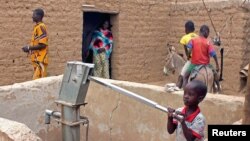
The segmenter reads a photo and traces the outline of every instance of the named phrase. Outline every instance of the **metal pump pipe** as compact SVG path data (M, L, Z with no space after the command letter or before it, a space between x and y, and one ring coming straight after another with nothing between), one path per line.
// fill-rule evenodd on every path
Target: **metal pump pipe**
M95 82L107 87L116 91L122 94L132 98L151 107L155 108L166 113L168 113L169 112L167 108L163 106L162 106L155 102L144 97L132 92L122 88L110 83L100 79L101 78L90 76L89 75L88 79ZM183 116L179 115L178 115L175 113L173 113L175 117L179 119L183 119Z
M155 102L132 92L117 86L96 77L90 76L93 68L94 68L94 64L83 63L81 62L73 61L68 63L64 74L58 99L55 102L60 105L61 109L61 113L56 111L48 110L45 111L45 123L50 125L50 116L54 117L57 122L61 123L62 127L62 141L80 141L80 124L87 124L87 128L89 125L89 121L87 117L80 116L80 106L85 105L85 99L87 92L89 84L89 80L96 82L102 85L112 89L122 94L132 98L151 107L152 107L167 113L169 112L166 107L162 106ZM182 116L175 114L177 118L183 118Z

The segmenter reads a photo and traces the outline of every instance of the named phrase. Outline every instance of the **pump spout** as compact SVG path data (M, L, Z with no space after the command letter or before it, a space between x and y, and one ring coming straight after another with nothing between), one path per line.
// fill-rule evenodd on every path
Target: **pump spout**
M45 112L45 124L50 124L50 118L51 116L55 118L61 118L61 113L59 112L46 109Z

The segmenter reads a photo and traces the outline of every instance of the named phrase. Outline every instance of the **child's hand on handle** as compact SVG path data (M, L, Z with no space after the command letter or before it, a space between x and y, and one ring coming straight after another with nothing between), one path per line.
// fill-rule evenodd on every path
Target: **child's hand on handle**
M173 114L175 111L175 109L168 107L167 106L168 112L168 117L170 118L174 118L173 115Z
M184 118L185 120L185 115L182 113L178 111L176 111L173 113L173 117L181 123L185 121Z
M180 122L182 123L184 120L184 116L181 112L177 111L175 111L175 109L169 107L167 108L168 110L168 118L174 118Z

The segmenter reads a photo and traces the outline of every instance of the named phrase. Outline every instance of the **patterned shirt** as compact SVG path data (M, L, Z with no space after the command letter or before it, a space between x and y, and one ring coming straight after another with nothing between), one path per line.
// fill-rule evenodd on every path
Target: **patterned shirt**
M36 46L40 43L45 44L46 46L46 48L39 50L35 50L31 52L31 61L37 61L45 63L48 63L48 55L47 57L48 49L48 38L47 29L44 23L42 22L40 22L38 23L34 26L31 40L30 45L32 46Z
M187 117L186 116L185 122L187 126L192 132L192 134L196 137L195 141L202 141L204 140L204 136L205 122L205 118L201 112L200 111L199 106L196 111ZM176 141L186 141L186 139L183 132L182 128L181 123L174 119L173 121L175 125L176 124L177 124L176 133ZM183 108L179 108L175 111L179 111L184 114L186 113L186 107L181 107Z
M113 36L110 30L106 29L104 30L105 29L100 29L96 31L95 31L92 36L92 40L90 44L89 49L92 49L95 56L99 54L98 51L101 48L105 48L106 59L110 58L110 55L112 51L113 45Z

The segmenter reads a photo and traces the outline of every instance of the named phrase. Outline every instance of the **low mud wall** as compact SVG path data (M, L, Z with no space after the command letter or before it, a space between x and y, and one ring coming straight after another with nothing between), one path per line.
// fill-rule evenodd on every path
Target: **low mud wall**
M175 134L169 135L166 128L167 120L167 114L143 104L134 100L129 97L120 94L106 87L100 85L91 81L85 101L88 103L85 107L81 106L81 115L88 117L90 124L87 137L91 141L99 140L98 141L116 140L123 141L127 140L146 141L154 140L163 141L167 140L172 141L175 139ZM20 122L26 125L40 137L43 141L56 141L61 140L61 126L53 118L49 126L44 124L44 119L45 109L55 110L60 111L60 107L53 102L57 99L62 77L62 75L22 83L19 83L12 85L0 87L0 117ZM207 96L200 106L201 110L204 114L208 124L231 124L241 119L242 115L244 99L243 97L239 97L214 94L208 94ZM137 83L122 81L109 80L111 83L127 89L140 95L150 99L164 106L169 106L175 108L183 106L182 97L183 92L169 93L165 92L163 87ZM85 140L87 127L81 125L81 140Z

